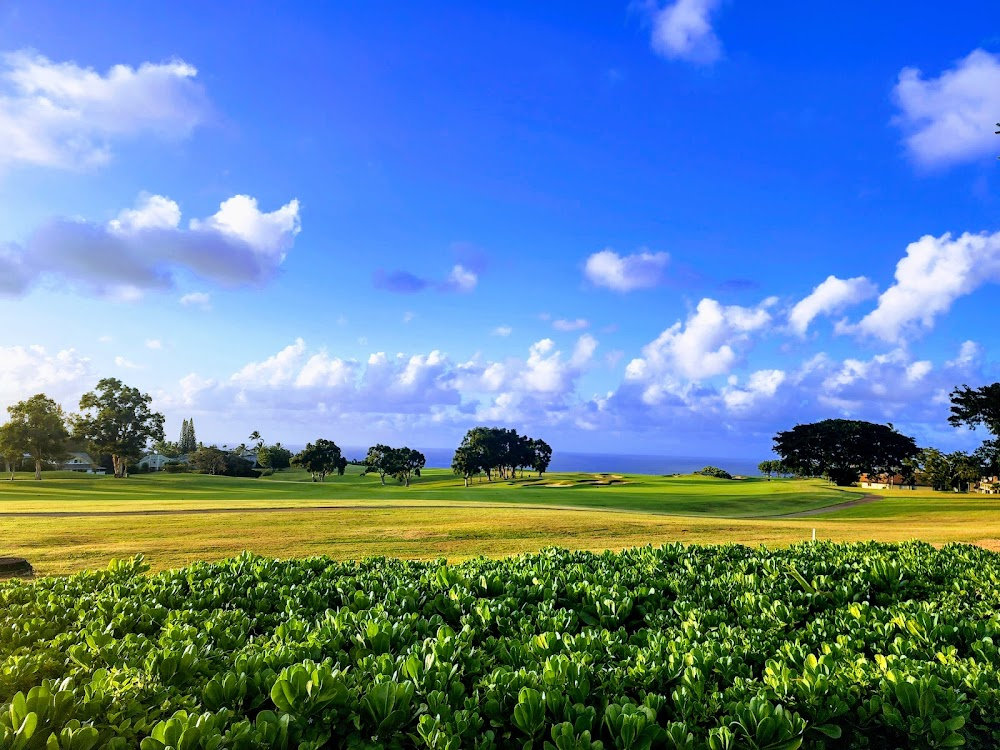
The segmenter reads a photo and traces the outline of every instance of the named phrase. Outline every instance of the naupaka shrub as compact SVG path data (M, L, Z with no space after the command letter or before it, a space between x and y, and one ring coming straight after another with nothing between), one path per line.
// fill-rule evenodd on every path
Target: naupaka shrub
M786 549L667 545L600 554L553 549L511 559L477 559L454 565L384 559L342 563L325 558L280 561L251 555L150 575L141 559L113 563L106 571L0 585L0 750L299 748L544 748L550 750L650 748L792 750L796 748L986 748L1000 745L1000 556L972 546L807 543Z

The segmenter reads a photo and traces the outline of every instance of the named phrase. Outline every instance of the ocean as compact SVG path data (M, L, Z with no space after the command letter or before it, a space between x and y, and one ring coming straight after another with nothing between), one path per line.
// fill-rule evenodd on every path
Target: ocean
M721 468L734 475L757 475L759 460L744 458L731 458L704 456L660 456L629 454L554 452L549 472L577 472L662 475L679 473L687 474L709 465ZM452 449L418 449L424 453L428 468L449 468L454 453ZM368 448L356 447L343 448L343 455L349 459L363 459Z

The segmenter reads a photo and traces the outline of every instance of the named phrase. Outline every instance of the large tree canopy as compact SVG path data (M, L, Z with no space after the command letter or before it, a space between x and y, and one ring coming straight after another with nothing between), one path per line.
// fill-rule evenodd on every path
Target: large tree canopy
M106 378L99 381L94 391L84 394L80 402L81 413L74 420L74 429L77 436L89 442L96 452L111 455L115 478L127 477L128 462L140 459L149 441L164 440L164 416L150 408L152 398L114 378Z
M408 487L412 476L419 476L426 463L424 455L418 451L407 447L393 448L380 443L370 448L364 461L365 473L376 473L380 476L381 484L385 485L385 476L389 475Z
M774 439L774 450L781 458L783 464L794 472L807 476L826 476L840 486L846 486L858 481L861 473L894 475L902 470L905 461L917 455L919 451L914 440L897 432L892 426L854 420L830 419L815 423L798 425L791 430L778 433Z
M325 482L326 475L335 471L343 475L347 462L342 455L341 449L332 441L318 438L315 444L309 442L304 449L293 457L291 464L301 467L310 472L313 481Z
M4 443L8 457L18 450L31 456L35 466L35 479L40 481L43 462L64 458L66 443L68 437L63 410L55 401L42 394L38 394L7 408L11 419L5 426Z
M952 426L957 427L964 425L974 429L979 426L983 426L995 436L1000 437L1000 382L974 389L966 385L954 389L950 395L952 405L950 409L951 413L948 420Z
M546 471L551 460L553 449L544 441L520 435L513 429L482 427L474 427L467 432L453 459L452 467L455 473L464 477L467 486L470 477L484 472L490 482L494 473L505 479L514 476L516 471L530 468L538 471L540 475Z

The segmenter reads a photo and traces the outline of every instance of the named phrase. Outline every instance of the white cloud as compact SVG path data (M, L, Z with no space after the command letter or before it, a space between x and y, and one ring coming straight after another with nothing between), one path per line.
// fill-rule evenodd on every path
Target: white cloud
M411 322L416 318L416 313L409 311L405 311L402 317L402 321L405 325Z
M946 366L959 368L968 367L980 363L983 357L983 347L973 340L968 340L962 343L958 356L954 360L950 360Z
M209 293L201 292L193 292L184 295L179 299L179 303L183 306L188 307L198 307L206 311L211 310L211 297Z
M149 339L144 342L146 347L152 350L161 350L163 347L162 341L158 339Z
M502 337L509 337L513 331L512 327L508 326L496 326L491 332L492 335Z
M241 242L251 248L260 261L271 261L275 266L283 262L293 239L300 232L299 201L294 199L273 212L267 213L259 211L256 199L246 195L236 195L223 202L218 212L204 220L191 219L190 226L192 233L226 237L235 242Z
M109 228L117 232L128 233L144 230L167 229L175 229L179 226L181 218L181 212L178 204L168 198L158 195L142 194L135 209L125 209L121 211L118 218L109 222Z
M135 370L140 369L144 369L144 366L136 363L120 355L115 357L114 362L116 366L125 369Z
M714 300L706 298L699 303L695 312L683 323L679 321L661 333L657 339L643 347L643 357L632 360L626 368L627 379L655 384L678 379L697 381L728 373L740 360L739 346L748 340L750 334L763 329L771 323L771 315L766 310L774 304L774 299L765 300L759 307L724 306Z
M751 374L746 385L741 387L735 378L722 392L723 401L728 409L734 411L745 411L762 400L767 400L774 396L778 389L785 381L787 377L785 371L774 369L756 371Z
M464 293L468 293L472 291L476 288L478 281L478 275L474 272L457 263L452 269L442 286L443 290Z
M0 347L0 420L6 416L5 407L43 391L57 401L72 401L93 385L93 372L90 360L80 355L72 348L49 354L45 347L36 345Z
M553 321L552 325L555 330L563 332L569 332L583 330L589 327L590 323L586 319L580 318L571 320L569 319L558 319Z
M993 125L1000 117L1000 56L978 49L936 78L925 79L916 68L903 68L893 94L901 113L893 120L904 130L906 147L917 162L926 166L941 166L991 157L997 148Z
M800 336L805 336L810 324L816 317L840 312L847 307L871 298L877 294L877 286L864 276L843 280L831 275L814 289L812 293L797 303L790 312L788 318L790 328Z
M1000 232L992 234L965 234L953 239L950 233L937 237L927 235L907 247L906 255L897 264L894 284L879 297L876 309L869 313L855 326L842 326L843 330L860 332L890 342L901 341L912 329L932 327L936 317L948 311L955 300L973 291L985 283L1000 281Z
M71 62L58 63L25 50L0 56L0 167L18 164L68 169L89 168L107 163L112 157L112 141L144 133L167 139L182 139L207 118L209 110L202 88L194 81L198 70L180 59L160 64L146 62L135 68L118 64L102 74Z
M276 354L269 357L262 362L251 362L232 375L231 381L239 386L254 389L266 387L286 386L294 382L302 364L302 359L306 351L306 344L302 338L298 338L293 344L286 347Z
M18 255L22 268L32 268L33 276L7 290L0 284L0 292L24 293L30 282L47 277L120 301L135 301L147 290L173 288L175 272L183 270L200 278L229 286L264 283L275 275L300 229L298 200L293 200L269 214L259 210L255 199L241 194L224 201L217 213L205 220L191 220L188 230L180 227L180 209L175 202L160 195L141 195L136 208L124 211L107 225L78 220L55 220L35 231ZM182 304L208 306L207 294L195 293L181 297Z
M662 8L655 8L652 18L652 46L655 52L670 59L679 59L701 64L709 64L719 59L722 53L721 44L713 30L711 16L719 4L719 0L675 0Z
M623 257L613 250L609 248L588 256L585 267L585 274L593 284L621 292L654 287L661 283L664 270L669 260L669 255L664 252L653 253L645 251Z

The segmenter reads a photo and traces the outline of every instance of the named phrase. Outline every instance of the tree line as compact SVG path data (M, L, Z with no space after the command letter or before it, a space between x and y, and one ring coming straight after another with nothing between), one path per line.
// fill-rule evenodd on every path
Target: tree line
M9 420L0 427L0 459L4 460L12 478L27 454L34 463L35 478L40 480L43 466L64 460L69 443L86 446L91 453L109 457L116 478L128 477L129 467L141 458L149 445L164 457L187 460L163 467L168 471L194 471L211 475L253 477L294 466L307 470L313 481L324 482L329 475L343 476L349 463L334 440L319 438L294 455L279 443L268 445L256 430L249 436L250 444L244 443L231 450L197 441L193 419L184 419L177 442L164 440L164 416L150 408L152 397L113 378L105 378L80 399L80 413L67 416L55 401L41 393L8 408ZM518 434L516 430L490 427L471 428L454 454L452 469L464 478L467 487L472 476L509 478L529 468L544 474L552 458L552 449L545 441ZM388 476L408 487L413 477L419 477L426 464L425 455L415 449L375 444L360 463L366 473L378 474L383 486ZM259 471L247 457L252 449Z
M502 479L514 476L518 470L523 475L524 469L533 469L541 476L547 469L552 459L552 448L543 440L520 435L513 429L490 427L476 427L469 430L456 450L452 462L453 473L463 477L465 486L469 486L471 477L485 474L488 481L492 481L495 475Z
M954 389L950 395L951 404L948 422L954 427L985 428L993 437L987 440L973 453L958 451L946 454L934 448L919 448L913 438L900 434L891 424L885 425L856 420L830 419L815 423L796 425L793 429L777 433L774 439L774 450L781 460L762 462L758 467L763 474L788 473L803 476L822 476L842 486L855 484L863 473L873 477L901 477L904 484L924 483L938 490L969 488L983 478L1000 476L1000 382L978 388L965 385Z
M140 458L151 440L162 440L164 417L150 408L152 397L111 377L99 381L94 390L83 395L79 403L80 413L67 416L56 402L42 393L8 407L9 420L0 427L0 452L12 477L17 466L27 454L34 463L35 478L40 480L43 464L64 460L70 440L87 446L92 453L109 456L114 476L120 478L127 476L129 463Z

